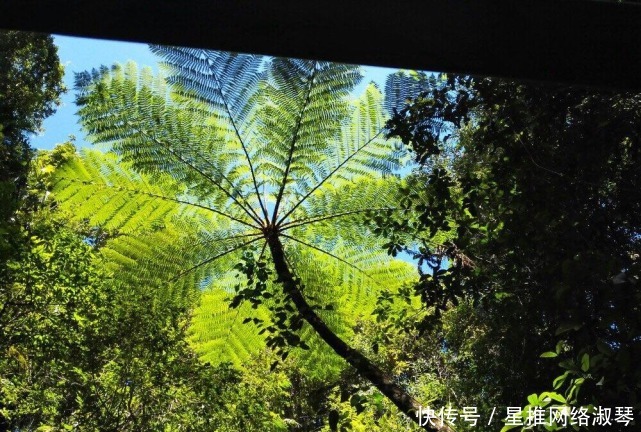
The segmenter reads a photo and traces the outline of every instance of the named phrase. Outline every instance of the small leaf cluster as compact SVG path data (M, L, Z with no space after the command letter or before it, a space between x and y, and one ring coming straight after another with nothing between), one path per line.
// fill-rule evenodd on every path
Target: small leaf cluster
M259 335L266 334L266 346L272 349L283 361L288 357L291 348L309 349L309 347L299 334L304 322L301 314L297 312L290 298L278 291L273 290L274 284L269 283L272 272L265 261L260 259L257 260L253 251L245 251L242 256L242 261L235 265L235 269L244 276L246 280L244 285L239 283L234 288L236 292L230 303L230 308L238 308L245 300L255 309L264 304L269 310L271 314L269 321L254 317L248 317L243 320L243 324L252 322L260 328ZM278 360L272 364L272 370L277 366Z

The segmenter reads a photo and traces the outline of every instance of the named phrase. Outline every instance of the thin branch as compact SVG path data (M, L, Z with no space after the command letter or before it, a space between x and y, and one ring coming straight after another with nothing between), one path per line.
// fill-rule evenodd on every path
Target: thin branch
M240 143L249 166L254 187L257 198L265 219L266 224L269 220L267 210L260 196L252 162L248 152L230 109L223 92L222 86L215 72L210 66L209 68L212 72L212 76L218 88L219 93L226 111L236 135Z
M311 93L314 83L315 75L316 77L318 63L315 62L313 71L309 78L309 84L306 97L302 107L295 127L289 152L283 180L278 193L272 217L272 221L276 222L276 219L288 177L291 167L295 146L305 112L310 102L311 97Z
M209 258L182 272L171 278L168 282L174 282L185 275L201 267L214 261L215 260L244 247L257 241L261 238L256 238L226 251Z
M385 129L383 126L376 134L349 156L335 168L324 178L314 187L299 200L284 216L279 219L278 223L281 223L291 214L310 196L333 175L341 168L347 164L351 159L363 149L377 138Z
M530 159L534 164L537 167L541 169L561 177L562 177L566 176L564 174L545 167L537 163L532 154L527 147L527 146L523 141L520 136L517 136L517 139L526 152L527 152Z
M317 251L325 254L339 261L360 272L367 277L373 280L375 280L363 270L351 263L329 252L310 244L305 242L283 233L281 233L282 236L296 242L308 247Z
M363 209L345 212L341 213L329 214L311 217L311 218L296 220L286 223L281 226L281 231L317 222L331 219L345 216L354 214L363 213L371 211L386 211L405 210L407 209L393 208L373 208L371 209Z
M164 143L153 136L148 135L143 129L139 129L139 133L155 142L157 144L164 147L175 157L180 161L198 173L218 188L229 198L235 203L252 219L259 225L262 225L259 217L253 215L256 213L248 211L228 190L223 187L210 176L205 173L200 169L182 157L172 149L170 145ZM227 178L227 182L231 182ZM237 191L241 197L243 196ZM234 188L233 183L231 188Z

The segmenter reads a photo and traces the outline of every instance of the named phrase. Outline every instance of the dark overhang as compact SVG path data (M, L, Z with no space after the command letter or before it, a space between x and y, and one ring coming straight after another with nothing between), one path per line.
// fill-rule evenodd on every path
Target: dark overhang
M288 0L244 1L237 0L1 0L0 5L0 28L15 29L89 37L168 44L365 64L507 77L531 80L583 84L641 91L641 5L610 1L570 0L429 0L384 3L348 0L307 2Z

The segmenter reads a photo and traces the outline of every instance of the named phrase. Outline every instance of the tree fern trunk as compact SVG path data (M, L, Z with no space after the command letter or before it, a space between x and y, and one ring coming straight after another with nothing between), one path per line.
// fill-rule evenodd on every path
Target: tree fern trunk
M292 300L297 310L325 342L339 355L355 368L360 375L368 379L378 390L392 401L401 411L418 424L419 420L416 415L419 409L419 403L395 382L392 377L381 370L371 361L361 353L351 347L330 329L311 307L304 297L286 262L282 244L277 235L273 235L267 240L272 255L279 282L283 285L284 291ZM428 423L423 428L427 430L442 431L453 431L448 425L433 425Z

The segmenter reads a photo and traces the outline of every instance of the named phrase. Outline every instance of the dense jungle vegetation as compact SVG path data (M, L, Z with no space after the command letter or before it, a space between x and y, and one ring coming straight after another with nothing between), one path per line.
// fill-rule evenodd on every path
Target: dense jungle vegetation
M370 83L359 96L351 92L363 77L359 66L151 45L162 64L158 77L132 63L78 73L74 90L62 86L63 71L51 36L0 31L0 126L0 431L339 431L470 430L634 430L641 415L641 290L639 286L641 229L641 94L516 82L499 79L400 71L389 76L384 90ZM75 92L79 121L95 148L78 150L71 141L45 152L30 148L29 138L55 110L64 91ZM567 409L568 417L536 425L532 412L550 414ZM445 410L443 422L419 415L428 407ZM611 409L610 424L604 423L604 408Z

